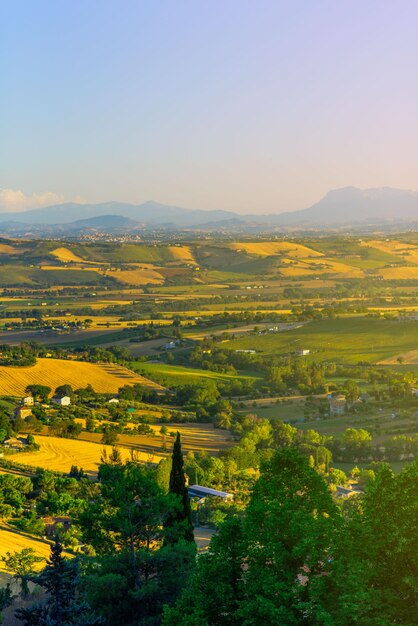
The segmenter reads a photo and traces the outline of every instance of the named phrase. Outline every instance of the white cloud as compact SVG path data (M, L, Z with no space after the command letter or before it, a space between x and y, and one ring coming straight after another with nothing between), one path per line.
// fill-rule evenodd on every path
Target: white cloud
M50 205L64 203L64 197L56 193L47 191L39 194L33 193L29 195L20 190L16 190L7 188L0 188L0 212L17 212L40 207L44 207Z

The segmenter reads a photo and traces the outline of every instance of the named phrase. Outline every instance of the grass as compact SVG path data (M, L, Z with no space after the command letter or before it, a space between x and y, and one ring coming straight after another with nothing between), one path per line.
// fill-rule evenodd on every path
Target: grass
M243 336L223 344L226 349L254 349L265 355L273 355L288 354L302 348L311 349L311 354L306 359L324 361L329 360L341 363L355 364L360 361L375 363L395 355L406 352L415 348L418 329L418 321L401 322L363 317L348 317L339 319L314 321L289 331L275 334Z
M147 376L160 382L164 381L164 384L168 386L177 386L201 382L206 380L223 381L230 380L238 376L227 374L222 374L206 370L162 363L147 363L149 362L137 363L133 362L131 365L132 369L142 372ZM239 376L238 378L244 378Z
M53 391L59 385L69 384L75 389L91 384L98 393L116 393L120 387L126 384L133 384L138 383L149 387L160 388L160 386L118 365L110 364L96 364L76 361L44 358L40 358L34 366L26 367L0 367L0 395L23 396L25 388L30 384L39 384L49 386Z

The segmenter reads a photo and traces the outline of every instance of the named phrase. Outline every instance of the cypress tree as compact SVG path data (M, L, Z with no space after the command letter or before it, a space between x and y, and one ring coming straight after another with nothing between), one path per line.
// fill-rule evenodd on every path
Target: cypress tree
M177 431L177 436L174 444L172 456L172 466L170 474L169 487L169 492L177 497L180 506L169 515L165 525L166 531L166 543L175 544L179 539L184 539L187 541L194 542L193 526L191 519L191 511L184 471L184 466L180 433Z

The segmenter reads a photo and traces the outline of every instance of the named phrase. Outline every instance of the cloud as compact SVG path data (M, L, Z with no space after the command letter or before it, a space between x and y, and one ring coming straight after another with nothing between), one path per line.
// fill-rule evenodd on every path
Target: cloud
M8 188L0 188L0 212L17 212L40 207L56 204L60 204L64 202L64 197L53 192L47 191L39 194L33 193L29 195L20 190L16 190Z

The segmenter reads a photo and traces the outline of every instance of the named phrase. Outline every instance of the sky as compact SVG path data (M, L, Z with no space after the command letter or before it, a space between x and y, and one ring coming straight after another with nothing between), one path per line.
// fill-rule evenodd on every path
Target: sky
M319 200L328 190L351 185L363 188L387 186L418 190L418 0L7 0L0 0L0 210L16 211L66 201L97 202L116 200L135 203L151 200L190 208L231 210L243 213L276 213L304 208Z

